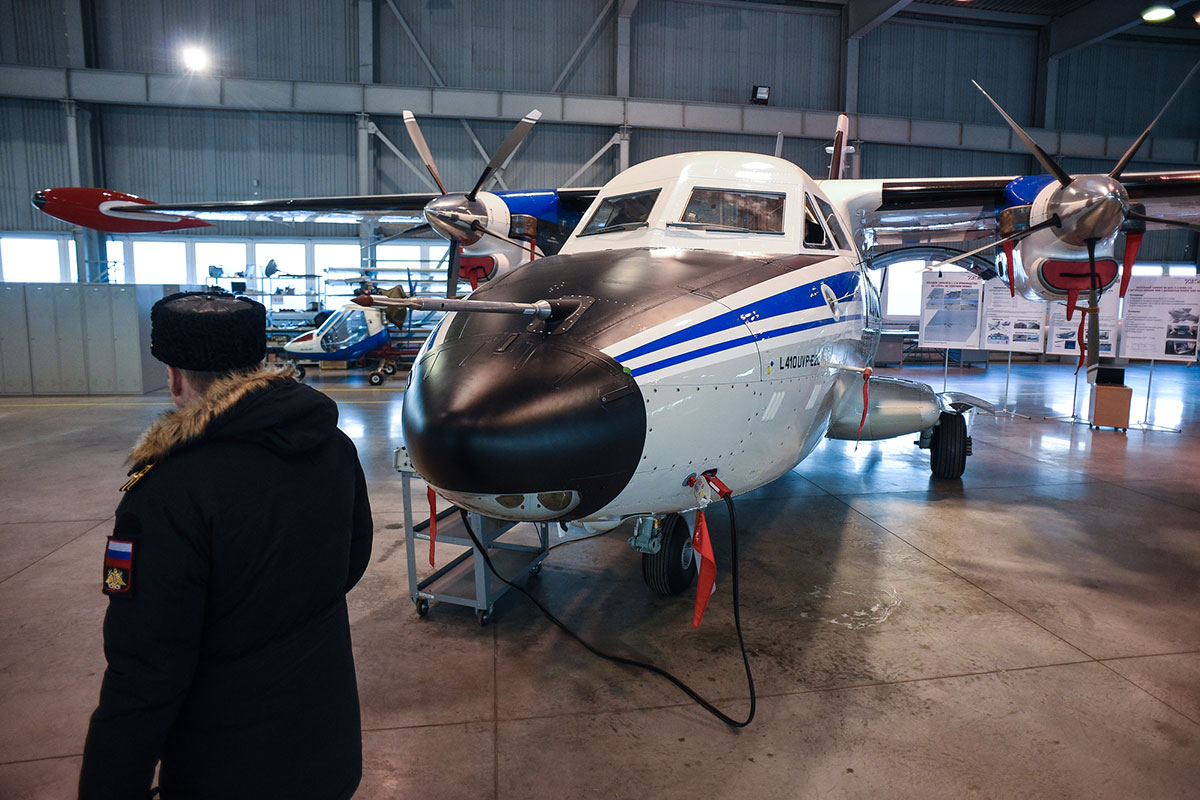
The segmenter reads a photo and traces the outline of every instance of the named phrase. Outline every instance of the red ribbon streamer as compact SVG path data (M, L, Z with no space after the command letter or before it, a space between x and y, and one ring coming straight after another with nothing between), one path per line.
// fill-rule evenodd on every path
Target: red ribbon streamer
M436 494L430 486L427 490L427 498L429 506L429 562L430 566L434 566L435 562L435 545L437 534L437 523Z
M868 366L863 372L863 411L857 433L856 446L861 439L861 434L867 418L869 399L869 380L872 374L872 369Z
M700 558L700 567L697 585L697 593L692 628L698 628L706 609L709 599L715 590L716 566L703 510L698 510L697 514L693 542L695 557Z

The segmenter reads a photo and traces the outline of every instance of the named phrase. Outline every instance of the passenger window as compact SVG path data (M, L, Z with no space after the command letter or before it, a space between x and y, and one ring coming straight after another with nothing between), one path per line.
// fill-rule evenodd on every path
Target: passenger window
M805 228L804 245L810 247L827 249L831 248L826 232L820 221L820 217L814 207L811 196L806 195L805 216Z
M836 215L831 205L820 197L814 197L816 203L820 209L822 218L833 237L839 250L850 250L849 241L844 231L839 223Z
M604 198L579 236L584 236L623 230L630 230L646 226L651 212L661 189L660 188Z
M692 192L680 221L669 225L676 227L732 232L783 233L785 193L753 192L703 188L696 188Z

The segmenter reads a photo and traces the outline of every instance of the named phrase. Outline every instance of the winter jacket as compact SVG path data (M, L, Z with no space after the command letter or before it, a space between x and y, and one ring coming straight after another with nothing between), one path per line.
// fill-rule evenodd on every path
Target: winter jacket
M337 427L337 406L328 398L280 373L264 371L221 379L197 403L165 415L148 430L131 457L136 471L116 512L114 533L105 550L104 587L110 598L103 630L108 666L87 736L80 785L80 798L148 798L158 761L163 800L265 798L338 800L352 796L361 777L361 733L358 698L345 594L363 575L371 551L372 523L364 476L353 444Z

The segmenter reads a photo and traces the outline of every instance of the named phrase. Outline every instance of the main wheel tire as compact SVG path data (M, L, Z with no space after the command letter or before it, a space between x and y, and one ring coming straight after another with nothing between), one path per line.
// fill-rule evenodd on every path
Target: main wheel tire
M963 415L951 412L941 412L939 423L934 429L930 446L930 463L934 477L941 479L957 479L964 473L969 449L969 440L967 435L966 420Z
M380 386L384 381L384 375L380 372L373 372L369 374L368 379L369 383L373 386Z
M680 514L672 513L663 520L662 546L657 554L644 554L642 563L644 580L651 590L661 595L672 596L680 593L689 587L695 576L694 560L695 556L687 524Z
M297 381L303 381L306 374L306 370L304 366L297 364L295 367L295 377Z
M388 375L393 375L396 371L396 367L393 363L389 362L382 365L382 371Z

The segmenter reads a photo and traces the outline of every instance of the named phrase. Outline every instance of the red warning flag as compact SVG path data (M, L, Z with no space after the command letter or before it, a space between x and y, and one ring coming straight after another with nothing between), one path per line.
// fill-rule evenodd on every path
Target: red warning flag
M693 546L695 553L695 557L699 559L700 565L697 588L697 594L692 627L698 628L710 597L715 591L716 567L710 539L703 510L698 510L693 538Z

